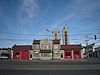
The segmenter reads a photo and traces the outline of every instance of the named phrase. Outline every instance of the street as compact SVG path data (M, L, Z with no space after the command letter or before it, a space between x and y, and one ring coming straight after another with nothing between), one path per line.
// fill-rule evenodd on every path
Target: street
M100 75L100 70L0 70L0 75Z
M7 62L9 63L0 64L0 69L13 70L86 70L90 69L91 70L100 69L100 64L75 64L77 65L73 64L69 64L71 65L65 64L57 64L57 65L53 63L54 64L44 63L46 64L41 63L43 64L39 63L38 64L34 63L27 63L29 62L25 63L21 62L23 63L16 62L18 63L12 63L14 64Z
M26 60L21 61L7 60L0 60L0 75L9 75L7 74L12 75L16 75L20 74L24 75L22 74L27 75L35 75L33 74L38 75L42 75L40 74L45 75L68 75L66 74L71 75L99 75L100 73L100 60L96 59L90 59L92 60L88 59L90 60L80 60L74 61L76 60L72 60L58 61L60 60L54 61L24 61Z

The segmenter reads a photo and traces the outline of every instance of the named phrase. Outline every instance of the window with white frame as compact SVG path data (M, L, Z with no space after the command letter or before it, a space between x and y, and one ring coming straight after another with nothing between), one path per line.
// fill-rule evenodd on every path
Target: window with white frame
M41 53L41 56L44 57L50 57L50 53Z
M51 44L41 44L41 49L52 49L52 48Z
M52 46L50 45L48 45L48 49L52 49Z
M54 45L54 49L58 49L58 45Z
M20 54L19 50L17 53L16 51L16 55L20 55Z
M37 49L35 50L39 49L39 45L34 45L34 49Z

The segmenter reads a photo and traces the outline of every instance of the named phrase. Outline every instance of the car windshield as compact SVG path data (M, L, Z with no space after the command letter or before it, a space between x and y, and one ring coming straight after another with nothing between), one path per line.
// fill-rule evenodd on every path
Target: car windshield
M9 54L1 54L1 56L4 56L9 57Z

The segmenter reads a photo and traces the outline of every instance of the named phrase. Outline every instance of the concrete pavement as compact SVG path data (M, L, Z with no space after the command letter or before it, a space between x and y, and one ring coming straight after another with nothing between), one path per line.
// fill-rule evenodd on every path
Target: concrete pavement
M33 60L35 61L31 60L33 61L27 61L25 60L21 61L7 60L1 60L0 63L0 69L7 69L22 70L83 70L94 69L92 70L96 69L100 69L100 60L97 61L96 59L92 61L90 60L64 60L62 61L60 60L46 61ZM97 62L94 62L95 61Z
M47 64L52 65L80 65L84 64L82 65L87 64L100 64L100 59L86 59L82 60L52 60L46 61L48 60L45 61L41 60L43 61L39 60L0 60L0 64L9 64L7 63L14 64L26 64L39 65L49 65Z

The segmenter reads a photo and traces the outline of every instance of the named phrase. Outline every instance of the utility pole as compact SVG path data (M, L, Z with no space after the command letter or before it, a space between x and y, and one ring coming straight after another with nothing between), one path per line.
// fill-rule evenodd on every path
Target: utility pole
M85 52L87 57L89 58L88 48L88 44L89 40L87 35L85 35L86 41L85 39L86 45L86 51Z
M86 47L88 45L88 41L89 41L87 34L85 37L86 38L85 42L86 40Z
M86 51L85 52L86 52L86 55L89 58L89 54L91 53L89 51L91 51L89 50L89 46L92 45L91 43L90 45L88 43L90 39L95 39L96 40L97 38L96 35L94 35L94 38L91 38L86 35L85 35L86 40L85 41L86 42ZM92 55L93 58L93 55ZM94 43L93 44L94 44Z

